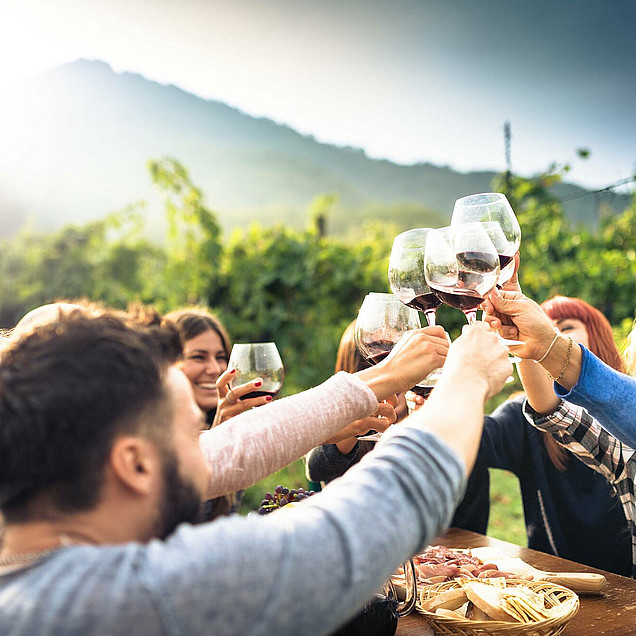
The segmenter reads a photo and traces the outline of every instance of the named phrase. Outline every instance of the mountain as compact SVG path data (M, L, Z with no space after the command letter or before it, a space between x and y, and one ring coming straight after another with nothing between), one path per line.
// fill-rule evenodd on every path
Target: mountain
M384 216L409 226L448 219L455 199L466 194L490 190L493 172L460 173L450 168L424 164L406 166L368 158L362 150L325 144L267 119L251 117L221 102L204 100L171 85L163 85L133 73L116 73L104 62L80 60L51 70L0 97L0 219L0 234L11 235L26 221L43 230L97 218L141 199L153 200L146 164L148 159L170 156L184 164L227 230L251 221L266 223L280 221L300 227L305 223L306 211L315 195L336 191L340 197L329 220L330 231L344 231L367 216ZM586 224L595 224L598 212L594 196L571 200L566 209L571 218ZM559 184L556 194L574 196L586 191L571 184ZM613 210L622 211L628 198L618 194L612 201ZM149 213L159 215L157 203Z

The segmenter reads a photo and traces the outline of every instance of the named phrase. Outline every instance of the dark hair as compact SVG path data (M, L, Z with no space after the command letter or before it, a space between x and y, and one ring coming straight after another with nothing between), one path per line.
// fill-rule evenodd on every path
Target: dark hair
M220 338L224 349L229 359L231 351L231 341L224 327L218 318L205 309L197 308L184 308L169 313L164 316L165 320L174 324L180 332L185 343L186 342L207 331L211 330L216 332Z
M7 521L17 522L37 516L41 511L30 505L41 494L56 512L71 512L89 509L96 503L100 494L103 469L114 440L123 433L140 434L164 443L168 439L171 408L164 386L164 371L181 354L181 341L177 331L169 326L142 327L125 318L111 313L91 317L79 310L60 316L58 320L37 328L5 349L0 361L0 508Z

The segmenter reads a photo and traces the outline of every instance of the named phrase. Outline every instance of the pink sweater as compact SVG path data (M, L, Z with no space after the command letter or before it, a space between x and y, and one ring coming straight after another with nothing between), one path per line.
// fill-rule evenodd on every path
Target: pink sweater
M355 375L340 372L319 386L240 414L222 425L201 433L200 444L210 471L210 488L207 496L211 498L245 488L296 460L355 420L368 416L377 410L378 402L372 390Z

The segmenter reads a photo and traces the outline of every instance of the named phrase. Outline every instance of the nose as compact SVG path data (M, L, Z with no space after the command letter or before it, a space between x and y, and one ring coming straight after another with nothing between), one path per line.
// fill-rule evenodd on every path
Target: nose
M214 375L217 377L224 371L221 362L215 359L209 359L206 366L205 371L208 375Z

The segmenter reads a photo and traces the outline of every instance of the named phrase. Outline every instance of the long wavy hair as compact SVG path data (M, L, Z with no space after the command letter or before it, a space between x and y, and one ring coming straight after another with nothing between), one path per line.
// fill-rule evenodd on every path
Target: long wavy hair
M569 319L577 319L583 323L587 331L589 350L608 365L620 372L625 372L625 367L615 342L611 326L608 320L600 311L581 299L577 298L561 296L556 296L542 303L541 307L551 320L558 321ZM544 441L549 457L557 468L562 471L566 469L568 457L568 452L557 444L551 435L545 434Z

